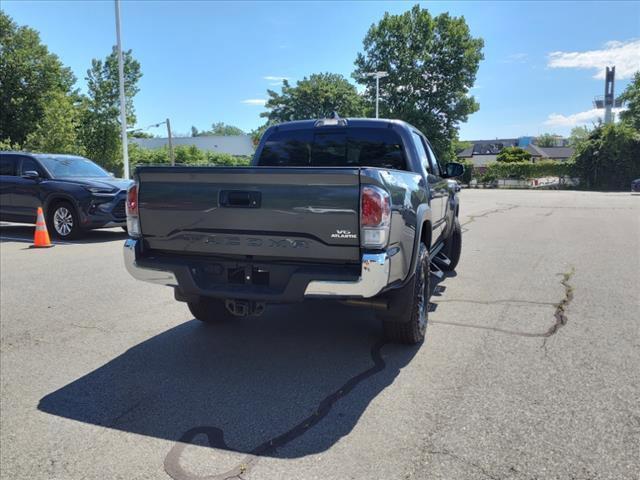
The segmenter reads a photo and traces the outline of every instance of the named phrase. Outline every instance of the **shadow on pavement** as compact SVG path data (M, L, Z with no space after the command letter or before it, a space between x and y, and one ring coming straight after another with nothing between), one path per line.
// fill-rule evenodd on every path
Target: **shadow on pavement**
M79 421L124 431L178 442L169 455L179 465L180 448L189 443L204 444L195 437L208 437L208 446L252 455L293 458L325 451L352 430L371 401L395 379L399 372L415 355L419 348L382 344L378 323L369 311L330 303L308 302L292 306L272 307L257 319L241 319L208 327L195 320L177 326L133 347L104 365L41 399L38 407L41 411Z
M92 230L85 232L84 236L78 239L60 241L50 234L52 243L67 244L83 244L96 243L125 240L129 236L120 228L111 228L107 229ZM34 225L18 224L8 224L2 223L0 226L0 243L11 242L19 242L30 243L33 241L34 229Z

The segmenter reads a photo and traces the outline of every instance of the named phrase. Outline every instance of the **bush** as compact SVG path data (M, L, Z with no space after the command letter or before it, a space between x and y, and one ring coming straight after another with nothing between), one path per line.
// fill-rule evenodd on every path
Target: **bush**
M523 162L513 162L509 163L501 162L493 162L488 164L484 177L492 179L513 179L526 180L543 177L558 177L562 178L571 174L574 166L573 162L565 161L543 160L535 163L525 161Z
M228 154L201 150L194 146L178 146L174 148L175 162L176 165L209 166L245 166L250 163L251 157L238 157ZM146 149L134 144L129 144L129 158L131 172L139 165L171 165L168 146L157 149Z
M464 172L461 178L462 182L468 185L471 181L473 177L474 173L474 167L475 169L473 162L470 160L463 160L459 162L462 163L464 167Z
M611 190L628 190L633 179L640 177L640 132L625 122L599 126L590 133L587 139L579 144L575 154L575 175L580 178L580 185L588 189Z
M531 160L531 154L525 150L519 147L504 147L497 156L496 161L506 163L523 162Z

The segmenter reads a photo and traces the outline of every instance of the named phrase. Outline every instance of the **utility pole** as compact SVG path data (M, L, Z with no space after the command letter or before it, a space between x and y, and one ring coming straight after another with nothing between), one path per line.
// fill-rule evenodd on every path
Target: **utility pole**
M115 8L116 30L117 42L118 64L119 86L120 107L121 125L121 134L123 154L124 170L124 179L130 179L129 169L128 146L126 115L126 105L124 79L124 66L121 42L120 15L120 0L115 0Z
M175 159L172 141L172 134L171 130L170 121L168 117L166 120L167 131L168 133L168 140L169 152L171 164L173 166L175 166Z
M379 82L380 78L383 78L389 75L386 71L377 71L375 72L370 72L363 74L366 76L371 77L375 77L376 81L376 107L375 111L376 119L379 118Z

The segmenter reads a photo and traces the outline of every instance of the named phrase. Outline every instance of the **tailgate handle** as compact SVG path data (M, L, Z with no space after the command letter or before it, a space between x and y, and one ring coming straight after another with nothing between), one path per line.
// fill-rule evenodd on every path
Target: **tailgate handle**
M261 200L261 192L257 191L244 191L224 190L220 192L219 203L221 207L250 208L260 208Z

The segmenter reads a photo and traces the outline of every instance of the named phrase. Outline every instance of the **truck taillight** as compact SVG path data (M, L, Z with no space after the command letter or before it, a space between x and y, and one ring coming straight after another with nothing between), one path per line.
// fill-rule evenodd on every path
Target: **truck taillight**
M139 213L138 204L138 184L136 183L128 188L126 202L127 228L128 232L131 237L140 237L141 235L139 218L138 213Z
M387 245L389 231L391 220L391 205L389 193L377 186L363 186L361 189L361 242L363 247L368 248L383 248Z

